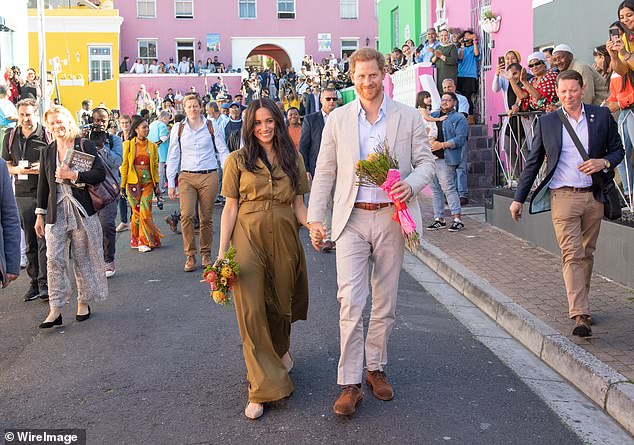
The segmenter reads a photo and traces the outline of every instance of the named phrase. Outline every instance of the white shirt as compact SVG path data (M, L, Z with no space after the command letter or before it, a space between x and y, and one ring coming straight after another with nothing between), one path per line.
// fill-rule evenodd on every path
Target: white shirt
M154 74L158 74L159 70L159 65L152 65L152 64L148 66L148 72Z
M559 160L551 181L549 185L549 189L556 189L566 186L583 188L592 186L592 178L578 170L578 166L584 162L575 145L570 135L562 124L562 148ZM588 142L589 138L588 131L588 123L586 117L585 107L582 104L582 111L578 122L573 119L564 109L564 114L570 123L573 129L576 133L585 151L588 152Z
M179 147L178 134L179 126L175 124L171 132L167 158L167 169L168 187L172 188L175 187L175 178L180 171L197 171L217 169L218 165L213 145L206 122L206 118L201 117L203 124L198 130L193 130L186 119L178 125L184 125L181 137L181 142ZM223 166L229 153L220 129L217 123L212 121L214 131L216 147L219 155L220 161Z
M145 68L143 64L136 63L135 62L131 68L130 67L130 72L136 73L137 74L141 74L145 73Z
M370 154L374 153L378 145L382 145L386 136L387 121L385 96L384 95L379 111L377 120L372 125L367 119L366 112L362 107L359 99L357 99L358 115L358 123L360 159L367 159ZM367 187L359 186L355 202L378 203L391 202L385 191L378 187ZM395 141L388 141L392 147Z
M179 74L184 74L189 73L189 63L185 61L181 61L178 65L178 69L177 70Z

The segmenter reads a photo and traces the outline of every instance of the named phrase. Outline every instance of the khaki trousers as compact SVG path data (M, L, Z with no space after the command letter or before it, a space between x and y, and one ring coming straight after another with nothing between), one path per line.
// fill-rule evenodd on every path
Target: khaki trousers
M399 224L391 219L394 211L393 206L374 211L354 209L343 232L337 240L336 258L337 268L338 293L337 297L340 303L340 340L341 354L338 367L338 385L358 384L362 382L364 353L368 371L382 370L387 363L387 344L394 322L399 276L403 261L404 249L404 241ZM372 284L372 305L367 335L364 345L363 320L362 316Z
M212 219L215 200L218 193L219 184L217 171L205 174L181 172L178 177L179 185L182 233L184 248L184 252L186 256L196 255L197 249L194 229L195 209L196 203L198 203L198 208L200 224L200 251L201 255L211 255L212 235Z
M578 315L590 315L588 296L593 266L593 257L603 215L604 205L595 199L592 192L579 192L558 189L550 192L551 215L555 232L562 254L562 269L569 307L569 316L573 318Z

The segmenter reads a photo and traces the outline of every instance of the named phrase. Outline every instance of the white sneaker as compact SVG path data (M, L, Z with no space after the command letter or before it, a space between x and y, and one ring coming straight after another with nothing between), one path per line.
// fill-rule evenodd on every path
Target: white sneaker
M106 278L109 278L113 276L116 272L116 266L114 261L112 262L106 263L105 268L105 272Z
M128 230L129 230L129 223L126 223L122 222L115 228L116 232L122 232Z
M145 245L139 245L138 248L139 251L143 253L150 252L152 249L149 247Z
M20 267L22 269L26 268L27 264L27 259L26 254L22 254L21 256Z

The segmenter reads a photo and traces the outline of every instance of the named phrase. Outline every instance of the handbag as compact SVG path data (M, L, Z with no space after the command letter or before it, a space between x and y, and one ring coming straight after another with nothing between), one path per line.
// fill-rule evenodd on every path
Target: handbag
M619 193L614 181L607 178L605 174L598 172L593 174L592 173L593 183L599 186L604 198L604 217L610 220L616 220L622 216L622 212ZM579 153L584 161L590 159L583 147L578 137L567 118L565 117L562 109L558 109L557 113L565 128L571 137Z
M99 211L108 205L116 201L119 196L120 192L119 180L114 174L102 155L97 150L97 155L100 159L103 165L105 172L105 179L97 184L86 184L86 188L89 193L95 211ZM80 147L83 152L84 137L80 141Z

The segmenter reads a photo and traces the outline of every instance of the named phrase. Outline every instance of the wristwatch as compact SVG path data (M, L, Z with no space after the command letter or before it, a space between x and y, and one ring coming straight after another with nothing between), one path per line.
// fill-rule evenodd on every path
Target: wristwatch
M607 159L604 159L604 166L603 170L606 174L610 168L611 164Z

